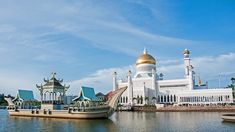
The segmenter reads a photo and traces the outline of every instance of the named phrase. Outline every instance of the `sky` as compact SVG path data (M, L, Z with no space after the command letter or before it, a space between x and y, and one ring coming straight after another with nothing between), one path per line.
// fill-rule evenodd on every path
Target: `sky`
M145 46L151 55L155 57L157 61L157 73L163 73L165 79L175 79L184 77L183 57L182 52L187 47L191 52L190 56L198 79L199 75L203 82L208 81L211 88L219 87L219 79L220 81L220 86L224 87L230 84L230 78L235 76L235 1L231 0L221 1L223 0L183 0L179 1L165 0L71 0L60 0L54 1L42 0L6 1L0 0L0 93L16 95L17 89L24 89L33 90L37 98L39 93L35 85L43 83L43 78L49 78L52 72L56 72L58 78L63 78L65 84L71 85L67 95L77 95L81 85L94 87L96 92L100 91L106 93L112 89L112 72L117 71L119 79L125 79L128 70L135 71L135 61L142 52Z

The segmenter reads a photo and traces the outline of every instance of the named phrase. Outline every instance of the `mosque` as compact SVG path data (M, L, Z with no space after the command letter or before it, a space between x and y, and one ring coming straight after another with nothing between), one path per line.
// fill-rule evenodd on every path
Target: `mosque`
M185 73L184 78L180 79L168 80L164 80L162 74L158 74L157 71L156 61L154 57L149 54L145 48L143 54L139 56L136 62L136 72L133 77L131 71L128 72L127 81L119 80L117 78L117 74L115 71L113 74L113 91L121 87L128 86L127 90L123 93L119 101L120 104L124 106L138 106L160 104L185 105L208 105L215 104L213 105L231 103L233 102L232 89L230 88L223 88L209 89L207 84L201 85L202 84L196 85L195 82L195 73L191 64L190 59L190 51L186 48L183 53L184 57L184 67Z

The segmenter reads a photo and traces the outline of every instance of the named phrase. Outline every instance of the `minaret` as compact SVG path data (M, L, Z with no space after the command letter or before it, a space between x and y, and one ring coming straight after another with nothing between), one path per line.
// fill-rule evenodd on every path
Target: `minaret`
M189 58L190 52L188 49L185 49L183 53L184 54L184 58L185 70L185 78L188 79L189 83L189 90L193 90L194 83L193 80L193 67L190 62L190 56Z
M128 104L129 102L132 107L133 101L133 87L132 83L133 85L132 80L131 74L132 74L130 70L128 72L128 100L129 98Z
M117 72L114 72L113 75L113 91L117 90Z
M153 97L157 97L157 95L159 91L157 86L156 77L156 70L154 69L152 69L152 89L156 90L155 91L154 95L153 96Z
M189 56L190 55L190 51L187 49L185 49L183 53L184 54L184 58L185 70L185 77L188 77L189 75L190 59Z

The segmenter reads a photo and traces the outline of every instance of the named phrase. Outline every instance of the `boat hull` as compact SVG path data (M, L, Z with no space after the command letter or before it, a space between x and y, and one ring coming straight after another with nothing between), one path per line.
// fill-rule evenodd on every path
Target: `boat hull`
M32 110L17 110L19 111L12 110L8 110L10 116L15 116L32 117L50 118L55 118L72 119L94 119L103 118L107 118L109 117L108 110L99 111L87 112L70 112L70 113L66 110L53 110L49 112L45 113L44 112L43 110L39 110L36 114L35 110L33 113Z
M228 122L234 122L235 124L235 114L223 114L222 117L223 121Z

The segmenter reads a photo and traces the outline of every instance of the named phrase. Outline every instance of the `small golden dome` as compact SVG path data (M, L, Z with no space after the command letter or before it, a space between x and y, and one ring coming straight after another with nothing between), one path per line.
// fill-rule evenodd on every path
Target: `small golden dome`
M140 56L138 58L136 62L136 65L143 64L154 64L155 66L156 62L156 61L154 57L153 57L149 54L148 54L146 49L145 49L143 54Z

